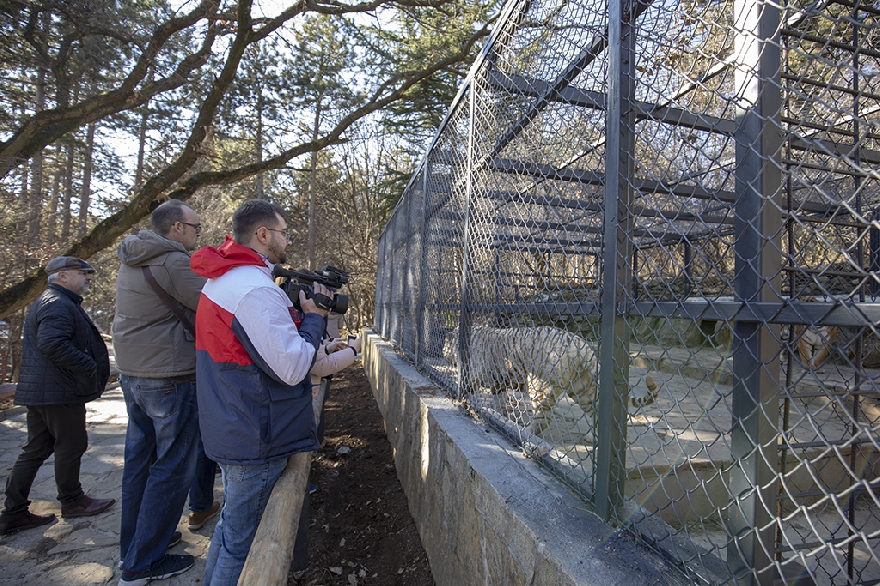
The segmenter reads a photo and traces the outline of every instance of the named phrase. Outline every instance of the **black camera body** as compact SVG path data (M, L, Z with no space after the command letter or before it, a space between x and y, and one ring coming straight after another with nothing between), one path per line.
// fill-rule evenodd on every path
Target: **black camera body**
M348 307L348 295L338 294L334 292L348 282L349 276L341 270L330 265L326 265L318 272L285 269L281 264L275 264L272 273L273 278L279 278L284 279L278 284L287 294L296 309L301 310L299 299L299 290L304 291L307 299L312 299L319 308L335 312L339 314L346 314ZM312 287L312 282L317 282L334 291L333 298L320 294L315 294Z

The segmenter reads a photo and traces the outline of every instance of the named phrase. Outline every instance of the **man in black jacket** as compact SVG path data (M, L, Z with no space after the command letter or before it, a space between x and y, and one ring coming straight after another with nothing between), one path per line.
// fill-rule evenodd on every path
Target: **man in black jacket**
M73 257L58 257L46 264L49 286L32 305L25 321L22 365L14 403L27 406L27 441L17 459L7 480L5 509L0 516L0 536L51 523L55 518L55 514L37 515L28 511L31 486L42 463L55 452L55 478L63 517L81 517L101 513L114 504L115 499L94 499L85 494L79 481L80 463L88 444L85 419L85 404L101 396L109 376L109 361L106 346L98 330L81 306L82 296L89 289L94 268L84 261Z

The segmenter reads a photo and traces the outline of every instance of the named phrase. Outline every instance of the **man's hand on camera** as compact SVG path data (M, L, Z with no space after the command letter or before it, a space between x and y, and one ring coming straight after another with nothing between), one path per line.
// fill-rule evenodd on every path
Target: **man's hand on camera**
M329 314L329 309L323 309L317 306L313 299L307 299L304 291L300 289L299 296L300 306L304 314L315 313L325 317ZM332 299L333 293L321 283L313 282L313 291L315 295L320 294Z

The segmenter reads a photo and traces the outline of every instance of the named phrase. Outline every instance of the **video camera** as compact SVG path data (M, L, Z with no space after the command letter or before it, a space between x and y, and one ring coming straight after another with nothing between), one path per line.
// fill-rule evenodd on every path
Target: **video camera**
M299 299L299 290L305 291L306 298L313 299L317 306L322 309L333 311L339 314L346 314L348 307L348 295L338 294L334 292L348 282L349 276L343 271L330 265L326 265L317 272L286 269L281 264L275 264L272 273L273 278L280 278L284 280L278 284L287 294L296 309L301 310ZM334 291L333 299L321 294L315 294L311 285L315 281Z

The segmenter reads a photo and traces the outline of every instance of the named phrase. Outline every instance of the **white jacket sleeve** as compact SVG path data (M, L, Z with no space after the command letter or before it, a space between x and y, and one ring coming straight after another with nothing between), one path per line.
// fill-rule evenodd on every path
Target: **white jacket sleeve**
M241 340L246 347L249 343L275 376L289 385L296 385L308 375L316 352L314 346L300 336L289 313L286 296L280 288L259 287L252 290L241 300L235 313L235 319L243 330L248 340Z
M354 350L348 348L336 351L328 355L325 353L323 344L318 349L314 365L310 371L313 376L323 377L331 375L349 366L355 362L355 357Z

